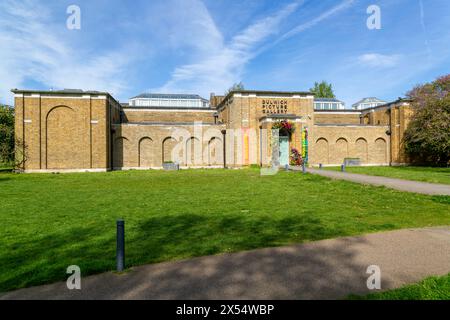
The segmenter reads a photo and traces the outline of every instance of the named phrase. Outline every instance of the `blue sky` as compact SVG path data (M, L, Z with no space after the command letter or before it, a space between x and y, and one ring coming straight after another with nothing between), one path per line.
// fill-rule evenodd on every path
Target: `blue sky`
M210 91L220 95L234 83L242 81L247 89L308 91L315 81L325 80L333 84L337 97L346 102L347 107L362 97L375 96L385 100L394 100L419 83L427 82L450 71L450 0L284 0L280 1L186 0L119 1L115 0L63 1L44 1L32 0L18 1L0 0L0 102L12 103L11 88L41 89L76 88L107 91L122 102L141 92L199 93L208 99ZM70 4L81 8L81 30L70 30L65 26L68 15L65 11ZM366 25L368 6L374 4L381 8L381 30L369 30Z

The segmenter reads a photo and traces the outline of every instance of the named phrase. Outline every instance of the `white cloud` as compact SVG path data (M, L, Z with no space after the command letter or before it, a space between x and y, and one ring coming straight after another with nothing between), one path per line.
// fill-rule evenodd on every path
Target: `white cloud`
M360 64L365 66L374 67L394 67L398 65L401 60L402 55L396 54L390 55L386 55L375 53L368 53L366 54L360 55L357 59L359 63Z
M303 23L297 26L284 34L279 40L280 41L284 40L313 27L321 22L326 19L332 16L349 7L354 4L355 0L344 0L343 2L322 13L322 14L315 18L305 23Z
M76 47L67 40L67 32L80 32L65 30L65 24L56 26L52 23L50 11L43 5L36 1L29 0L20 2L6 0L0 3L0 42L3 46L0 50L0 76L1 80L0 95L0 101L11 103L13 99L9 89L22 87L27 80L37 81L50 88L79 88L95 90L105 90L118 95L126 86L124 81L120 74L131 59L128 52L110 52L98 55L89 54L80 47Z
M199 36L194 39L201 43L200 47L208 46L209 50L197 56L194 62L179 66L173 72L170 80L161 87L152 89L153 91L176 92L185 91L202 93L205 97L208 93L205 89L221 94L234 83L241 80L246 64L259 54L281 41L311 28L328 18L351 6L356 0L346 0L326 11L317 17L307 22L300 24L267 44L267 40L273 36L279 35L283 32L282 27L283 22L303 4L305 0L297 0L283 7L272 15L261 19L251 24L232 38L228 43L224 43L221 37L217 36L218 31L208 11L200 0L191 0L188 5L199 8L197 18L208 22L208 27L201 31ZM215 40L211 47L211 37Z
M149 20L151 33L146 37L147 42L138 39L139 44L149 49L156 41L158 50L167 50L176 55L178 61L185 60L173 70L168 81L161 87L152 89L153 91L174 92L195 92L207 96L211 90L220 94L235 82L242 80L245 67L252 59L278 42L295 35L315 25L350 6L355 0L344 0L339 4L310 21L302 23L289 31L283 30L290 17L303 4L304 0L295 0L269 15L251 23L229 40L225 40L208 10L201 0L168 0L158 5L161 10L152 10L158 13ZM132 50L127 42L122 47L127 49L105 51L92 47L88 43L72 44L69 39L71 32L83 32L83 23L81 31L68 31L62 21L55 25L53 13L44 2L27 0L21 2L2 0L0 4L0 43L4 44L0 52L0 101L11 101L10 88L23 87L29 80L41 83L49 88L77 88L108 91L115 95L120 95L128 89L126 77L130 74L131 64L139 59L149 59L147 50Z
M284 7L274 14L255 22L237 34L227 43L220 37L216 35L218 31L208 11L200 1L194 0L190 5L194 3L196 7L203 6L203 10L197 10L197 14L202 14L197 18L208 22L208 28L202 29L199 36L195 38L196 43L201 49L203 47L202 43L210 49L200 56L198 54L195 62L183 65L176 68L173 72L169 81L162 87L153 89L154 91L171 92L181 91L198 92L204 95L209 94L204 90L207 89L220 94L233 83L241 80L244 66L249 61L257 54L256 46L265 40L270 36L278 33L281 22L288 16L298 8L299 2L292 3ZM215 40L214 46L211 46L211 38Z

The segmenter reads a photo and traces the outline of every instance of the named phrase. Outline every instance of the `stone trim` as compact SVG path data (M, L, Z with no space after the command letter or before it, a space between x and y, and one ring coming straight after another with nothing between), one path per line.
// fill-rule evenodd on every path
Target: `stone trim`
M349 166L352 167L361 167L378 166L390 166L390 164L388 163L368 163L364 164L360 164L359 166ZM342 163L339 163L335 164L322 164L322 167L334 167L342 165ZM319 167L319 163L312 163L314 164L310 164L310 167Z
M335 110L330 110L332 111L324 110L314 110L314 113L323 114L341 115L342 114L361 114L361 112L357 111L353 111L341 110L343 111Z
M26 173L76 173L95 172L106 172L110 170L111 169L102 168L98 168L96 169L29 169L21 171L21 172Z
M138 170L142 171L147 170L163 170L163 167L158 167L154 166L156 167L113 167L113 170L118 171L123 171ZM213 166L180 166L179 168L180 170L193 169L218 169L223 168L223 165L217 165Z
M127 123L113 124L112 126L116 127L119 126L169 126L173 127L182 126L212 126L223 127L223 125L221 124L208 123L196 122L179 122L181 123L174 122L162 123L164 122L159 123L157 122L153 123L147 122L140 122L132 123L131 122Z
M351 128L349 127L362 128L369 128L373 127L378 128L382 127L386 128L390 128L390 126L388 125L377 125L353 124L314 124L314 126L323 127L344 127Z
M138 108L123 107L123 110L127 112L129 111L134 112L192 112L197 113L195 112L213 113L218 111L215 109L197 108L199 109L185 108L170 108L172 107L164 108L150 108L146 107Z

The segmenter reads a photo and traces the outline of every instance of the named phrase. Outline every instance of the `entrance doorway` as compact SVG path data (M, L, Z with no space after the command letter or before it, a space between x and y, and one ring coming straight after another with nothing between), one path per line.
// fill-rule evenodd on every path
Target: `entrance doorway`
M289 138L284 136L280 136L279 139L279 156L280 166L285 167L283 166L289 165Z

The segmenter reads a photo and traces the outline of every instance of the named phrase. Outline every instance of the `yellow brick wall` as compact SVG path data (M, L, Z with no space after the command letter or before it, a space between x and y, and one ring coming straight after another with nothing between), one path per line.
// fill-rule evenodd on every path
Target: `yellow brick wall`
M360 113L351 113L329 112L315 112L315 124L360 124Z
M27 171L82 169L108 169L108 132L107 99L71 98L45 95L27 96L15 98L16 122L16 137L24 142L26 149L26 160L23 169Z
M301 132L304 127L311 128L314 122L313 97L296 97L288 96L284 97L262 96L235 96L225 101L223 109L219 109L219 120L223 121L226 125L227 129L233 129L235 134L240 134L245 135L248 131L256 137L253 140L253 151L254 157L250 157L248 162L242 159L242 153L237 152L244 147L239 143L240 139L234 139L234 145L227 144L227 163L239 166L242 165L259 164L266 161L266 159L261 159L261 148L267 151L267 155L262 156L271 159L271 130L272 124L262 123L259 120L264 117L270 117L271 113L263 111L263 100L277 101L279 103L283 100L283 108L278 109L286 115L301 115L299 122L295 122L295 132L290 141L290 148L297 148L301 153ZM261 126L267 132L267 136L264 140L268 146L262 146L261 141L260 130ZM232 136L228 136L227 141L232 141ZM245 131L242 133L238 132L241 129Z
M392 106L391 113L391 134L392 144L391 148L392 158L392 165L399 165L408 163L410 161L405 151L404 141L403 140L405 131L411 119L413 112L410 105L405 103Z
M221 131L224 127L220 125L206 125L195 127L188 125L150 125L120 124L114 126L114 132L113 136L114 144L114 157L113 155L114 168L118 169L143 168L158 168L162 167L163 161L168 161L179 162L181 167L196 167L219 166L223 166L223 139ZM172 158L172 151L176 145L179 151L177 159ZM197 147L198 154L194 157L196 151L195 147Z
M233 95L222 101L220 110L195 111L125 110L110 96L98 97L92 94L82 97L77 95L61 96L48 92L40 94L17 94L15 98L16 122L15 132L16 138L25 143L27 160L24 167L25 171L66 170L109 170L112 160L114 168L161 168L163 161L172 160L172 150L184 144L183 154L180 158L182 166L190 167L223 166L223 136L221 130L226 129L226 162L229 167L263 163L271 157L271 128L277 117L263 110L263 101L269 100L283 107L276 112L281 116L292 117L296 130L289 145L302 151L301 131L306 127L309 131L309 164L340 165L346 157L358 157L365 164L379 165L408 163L404 152L403 137L412 113L409 104L401 103L393 104L388 108L380 108L362 112L361 121L358 113L341 114L314 112L312 97L301 96ZM173 139L175 133L181 131L185 140ZM202 122L202 126L187 125L187 123ZM261 129L268 130L264 141ZM199 148L202 153L196 157L194 151ZM220 124L214 124L216 112Z
M169 122L178 123L193 122L198 121L206 123L214 123L214 118L215 110L204 110L200 111L186 110L181 109L160 111L161 110L142 109L138 109L124 108L125 122L130 122L134 123L143 122Z
M390 161L390 137L385 133L389 130L389 126L362 126L358 125L352 126L341 126L326 125L322 126L315 126L312 131L310 137L310 165L338 165L342 164L345 158L360 158L365 165L388 165Z

